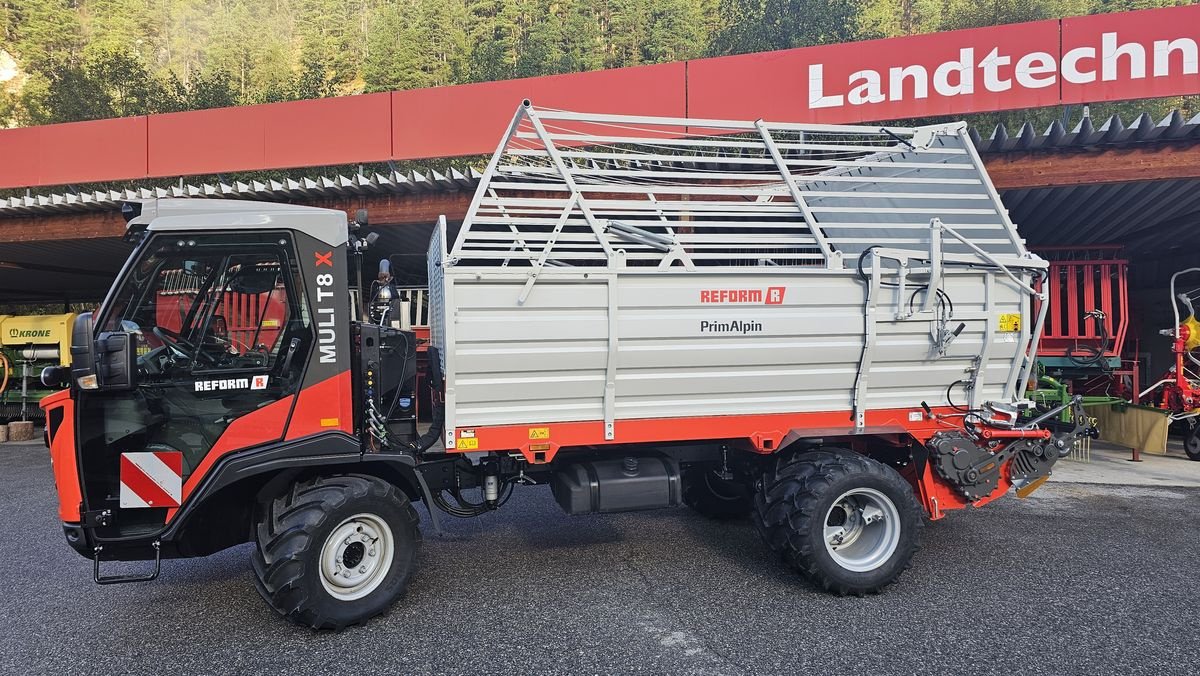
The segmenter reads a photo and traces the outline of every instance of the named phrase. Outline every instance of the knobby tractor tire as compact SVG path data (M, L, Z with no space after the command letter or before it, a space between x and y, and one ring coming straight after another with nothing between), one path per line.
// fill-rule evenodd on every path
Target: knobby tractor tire
M361 623L385 611L405 590L415 566L416 553L421 540L416 511L402 490L378 478L362 475L339 475L316 478L294 484L286 494L259 506L252 562L258 591L271 607L290 622L318 629L340 630L348 626ZM364 596L350 600L340 599L328 591L322 570L322 552L335 531L340 533L359 518L391 532L391 564L379 570L382 580ZM366 550L360 545L354 555L361 559Z
M825 449L780 455L766 471L754 499L753 519L763 541L786 562L822 589L837 595L877 593L894 581L910 566L912 557L919 547L919 532L923 526L924 514L915 497L911 486L893 469L852 451L839 449ZM899 528L898 536L893 532L894 551L856 570L839 561L826 545L826 525L837 528L839 519L845 522L846 495L857 493L876 505L895 508L889 514ZM886 527L886 519L882 519L874 528ZM849 504L855 504L856 497L849 497Z
M1195 461L1200 461L1200 423L1196 423L1190 427L1184 441L1184 447L1185 453L1190 460Z
M734 519L746 516L752 507L752 492L748 486L740 482L723 479L715 474L711 465L693 465L683 470L681 477L682 487L682 499L684 504L705 517L713 519Z

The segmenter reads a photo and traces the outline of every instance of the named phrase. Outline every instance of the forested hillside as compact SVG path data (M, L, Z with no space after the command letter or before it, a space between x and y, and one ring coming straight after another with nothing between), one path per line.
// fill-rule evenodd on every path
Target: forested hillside
M1170 0L0 0L0 126L25 125L451 84L616 67L817 44L1184 3Z

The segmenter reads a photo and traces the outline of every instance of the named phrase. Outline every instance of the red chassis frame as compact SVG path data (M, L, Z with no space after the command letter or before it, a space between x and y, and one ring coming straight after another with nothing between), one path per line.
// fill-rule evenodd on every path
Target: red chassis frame
M765 455L771 454L795 438L843 439L843 445L858 449L872 442L898 446L923 445L937 432L962 430L963 413L950 407L939 407L927 411L922 408L887 409L867 411L864 429L855 431L848 411L622 420L616 423L618 440L605 440L604 421L580 421L531 425L460 427L456 429L454 446L447 442L447 452L466 453L519 451L530 464L550 463L561 448L729 440L731 445ZM979 507L1005 494L1012 485L1007 465L993 494L973 502L964 499L951 484L935 474L928 463L909 464L901 472L913 487L931 520L940 519L946 511L972 506ZM1048 430L1014 431L984 426L979 433L983 438L999 440L1033 437L1045 439L1052 435Z

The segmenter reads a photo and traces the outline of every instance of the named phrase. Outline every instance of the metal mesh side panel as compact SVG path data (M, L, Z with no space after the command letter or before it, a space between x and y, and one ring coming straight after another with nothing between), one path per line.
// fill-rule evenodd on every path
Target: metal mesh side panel
M440 223L433 228L427 255L428 293L428 320L430 328L430 339L433 346L437 348L442 372L445 373L445 301L444 270L443 266L445 229L444 223Z
M1000 205L992 199L965 146L969 141L960 135L945 134L933 137L930 148L948 153L909 151L864 157L859 167L826 171L830 177L859 177L862 183L812 181L804 185L810 207L817 215L816 221L834 248L848 257L856 257L869 247L878 244L909 249L926 249L929 245L929 220L934 217L968 237L980 248L993 255L1012 256L1022 253L1006 228ZM942 243L944 253L971 254L966 244L951 239ZM859 192L871 194L869 198L858 196Z
M624 266L638 267L821 266L835 255L851 261L872 245L920 251L930 248L931 220L936 218L991 256L1014 257L1025 252L959 124L901 128L694 120L585 114L527 108L516 120L485 174L452 252L457 265L492 267L605 267L619 251ZM943 253L973 256L971 247L950 238L942 246Z

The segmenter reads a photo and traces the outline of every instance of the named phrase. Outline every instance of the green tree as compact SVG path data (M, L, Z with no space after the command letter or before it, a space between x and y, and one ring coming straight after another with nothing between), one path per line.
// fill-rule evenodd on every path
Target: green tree
M601 6L608 4L603 0L565 0L561 3L559 63L553 71L559 73L588 71L603 68L605 61L604 40L601 28Z
M368 28L367 51L363 64L363 75L366 91L370 92L414 88L420 80L416 67L422 57L419 43L420 31L406 16L406 7L398 4L390 4L376 8L372 13Z
M721 0L720 11L726 22L712 38L709 52L716 54L731 54L782 49L855 40L859 35L857 20L858 4L852 0Z
M519 19L516 26L516 59L512 76L527 77L559 73L566 60L564 26L563 16L564 10L563 3L543 1L518 3Z
M193 75L189 81L185 81L173 71L164 76L163 89L159 112L175 112L233 106L238 103L238 92L229 74L221 70L211 70Z
M426 54L420 69L424 74L424 86L441 86L463 82L465 77L468 42L468 15L466 5L462 0L447 0L433 1L425 0L420 2L416 16L421 34L419 45Z
M1088 12L1093 14L1117 12L1194 4L1196 0L1091 0Z
M605 39L608 45L606 67L621 67L637 65L643 62L643 48L649 23L649 11L650 3L639 0L613 0L607 4L608 14L605 21L607 29Z
M703 50L706 36L703 31L704 18L702 5L694 0L661 0L651 5L646 28L646 36L643 46L643 60L654 63L686 59L698 56Z
M161 82L152 77L138 58L124 51L96 51L80 65L66 64L38 72L34 86L27 86L22 93L21 102L30 123L39 124L138 115L156 112L162 109L166 94Z
M119 52L123 51L132 52L148 60L153 57L159 39L163 5L160 0L85 0L79 4L85 20L83 25L86 37L84 55L89 57L94 54Z
M319 65L325 69L328 80L336 85L346 85L357 78L359 50L354 46L355 37L354 22L349 10L355 5L341 0L296 0L295 6L296 20L296 33L300 43L300 61L308 67Z
M366 91L381 91L447 85L465 81L467 67L468 15L466 4L460 0L407 0L403 3L383 5L374 10L369 24L366 55L362 68Z
M229 73L242 101L246 103L261 101L267 91L287 90L295 73L292 53L289 48L290 40L290 28L284 17L271 11L272 6L246 0L222 0L216 6L211 18L208 46L204 58L204 68L224 71Z
M19 62L26 71L35 72L47 70L77 61L81 55L85 42L77 10L66 0L7 0L5 14L8 26L7 33L11 41L4 46Z
M937 30L940 23L945 0L868 0L860 6L858 18L859 33L861 37L883 38L923 33Z
M938 30L950 30L1039 20L1087 13L1094 0L946 0Z
M473 46L469 56L467 76L470 81L489 81L514 77L519 56L519 48L522 37L521 14L516 4L528 0L468 0L468 31L470 42Z
M186 83L203 72L212 40L212 27L214 12L210 0L168 0L169 6L162 22L162 31L157 53L158 68L175 74Z

